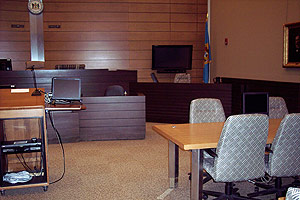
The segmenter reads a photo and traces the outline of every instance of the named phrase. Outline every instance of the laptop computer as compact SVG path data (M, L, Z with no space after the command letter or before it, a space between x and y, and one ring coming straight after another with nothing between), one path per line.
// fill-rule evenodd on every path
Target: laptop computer
M81 79L79 78L69 78L57 77L53 77L52 80L52 99L54 102L55 103L64 102L81 101Z

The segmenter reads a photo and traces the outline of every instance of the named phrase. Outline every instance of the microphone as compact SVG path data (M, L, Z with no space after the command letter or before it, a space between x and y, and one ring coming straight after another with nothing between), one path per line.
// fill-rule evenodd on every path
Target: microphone
M36 76L34 68L35 69L43 68L44 66L44 62L42 61L27 61L26 64L26 69L30 69L32 73L33 77L33 80L35 89L31 95L34 96L41 96L41 94L40 89L39 91L37 87Z

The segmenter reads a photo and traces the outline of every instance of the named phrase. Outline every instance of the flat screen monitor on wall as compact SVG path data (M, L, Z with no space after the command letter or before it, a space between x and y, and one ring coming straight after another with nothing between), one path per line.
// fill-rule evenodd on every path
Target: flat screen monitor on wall
M54 77L52 80L52 100L63 100L76 101L80 101L81 95L81 80L78 78L68 78Z
M186 70L191 70L192 68L192 56L193 46L191 45L153 45L152 48L152 70L157 70L157 72L178 73L186 72Z
M246 114L251 114L255 113L266 114L268 115L269 111L269 96L267 92L246 92L244 93L243 94L243 113Z

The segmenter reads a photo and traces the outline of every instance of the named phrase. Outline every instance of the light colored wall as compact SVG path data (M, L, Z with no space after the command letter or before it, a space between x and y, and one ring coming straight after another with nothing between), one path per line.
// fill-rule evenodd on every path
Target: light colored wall
M282 68L283 48L283 24L300 21L300 0L211 0L211 16L211 29L210 36L212 58L211 69L211 77L221 76L224 77L253 79L260 80L282 81L287 82L300 82L300 68ZM225 38L228 38L229 43L226 47L224 43Z

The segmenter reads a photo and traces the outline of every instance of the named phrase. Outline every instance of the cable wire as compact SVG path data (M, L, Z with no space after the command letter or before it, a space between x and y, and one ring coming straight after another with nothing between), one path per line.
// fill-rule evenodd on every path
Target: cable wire
M62 150L63 160L63 172L60 178L54 181L49 183L49 184L53 184L59 181L64 177L65 173L65 156L64 149L60 134L59 133L57 129L55 128L52 117L50 113L50 111L48 111L49 118L52 126L55 132L57 137Z
M21 153L23 160L23 162L18 155L19 154L15 154L19 161L23 166L26 171L31 171L31 168L29 167L24 159L23 155Z

